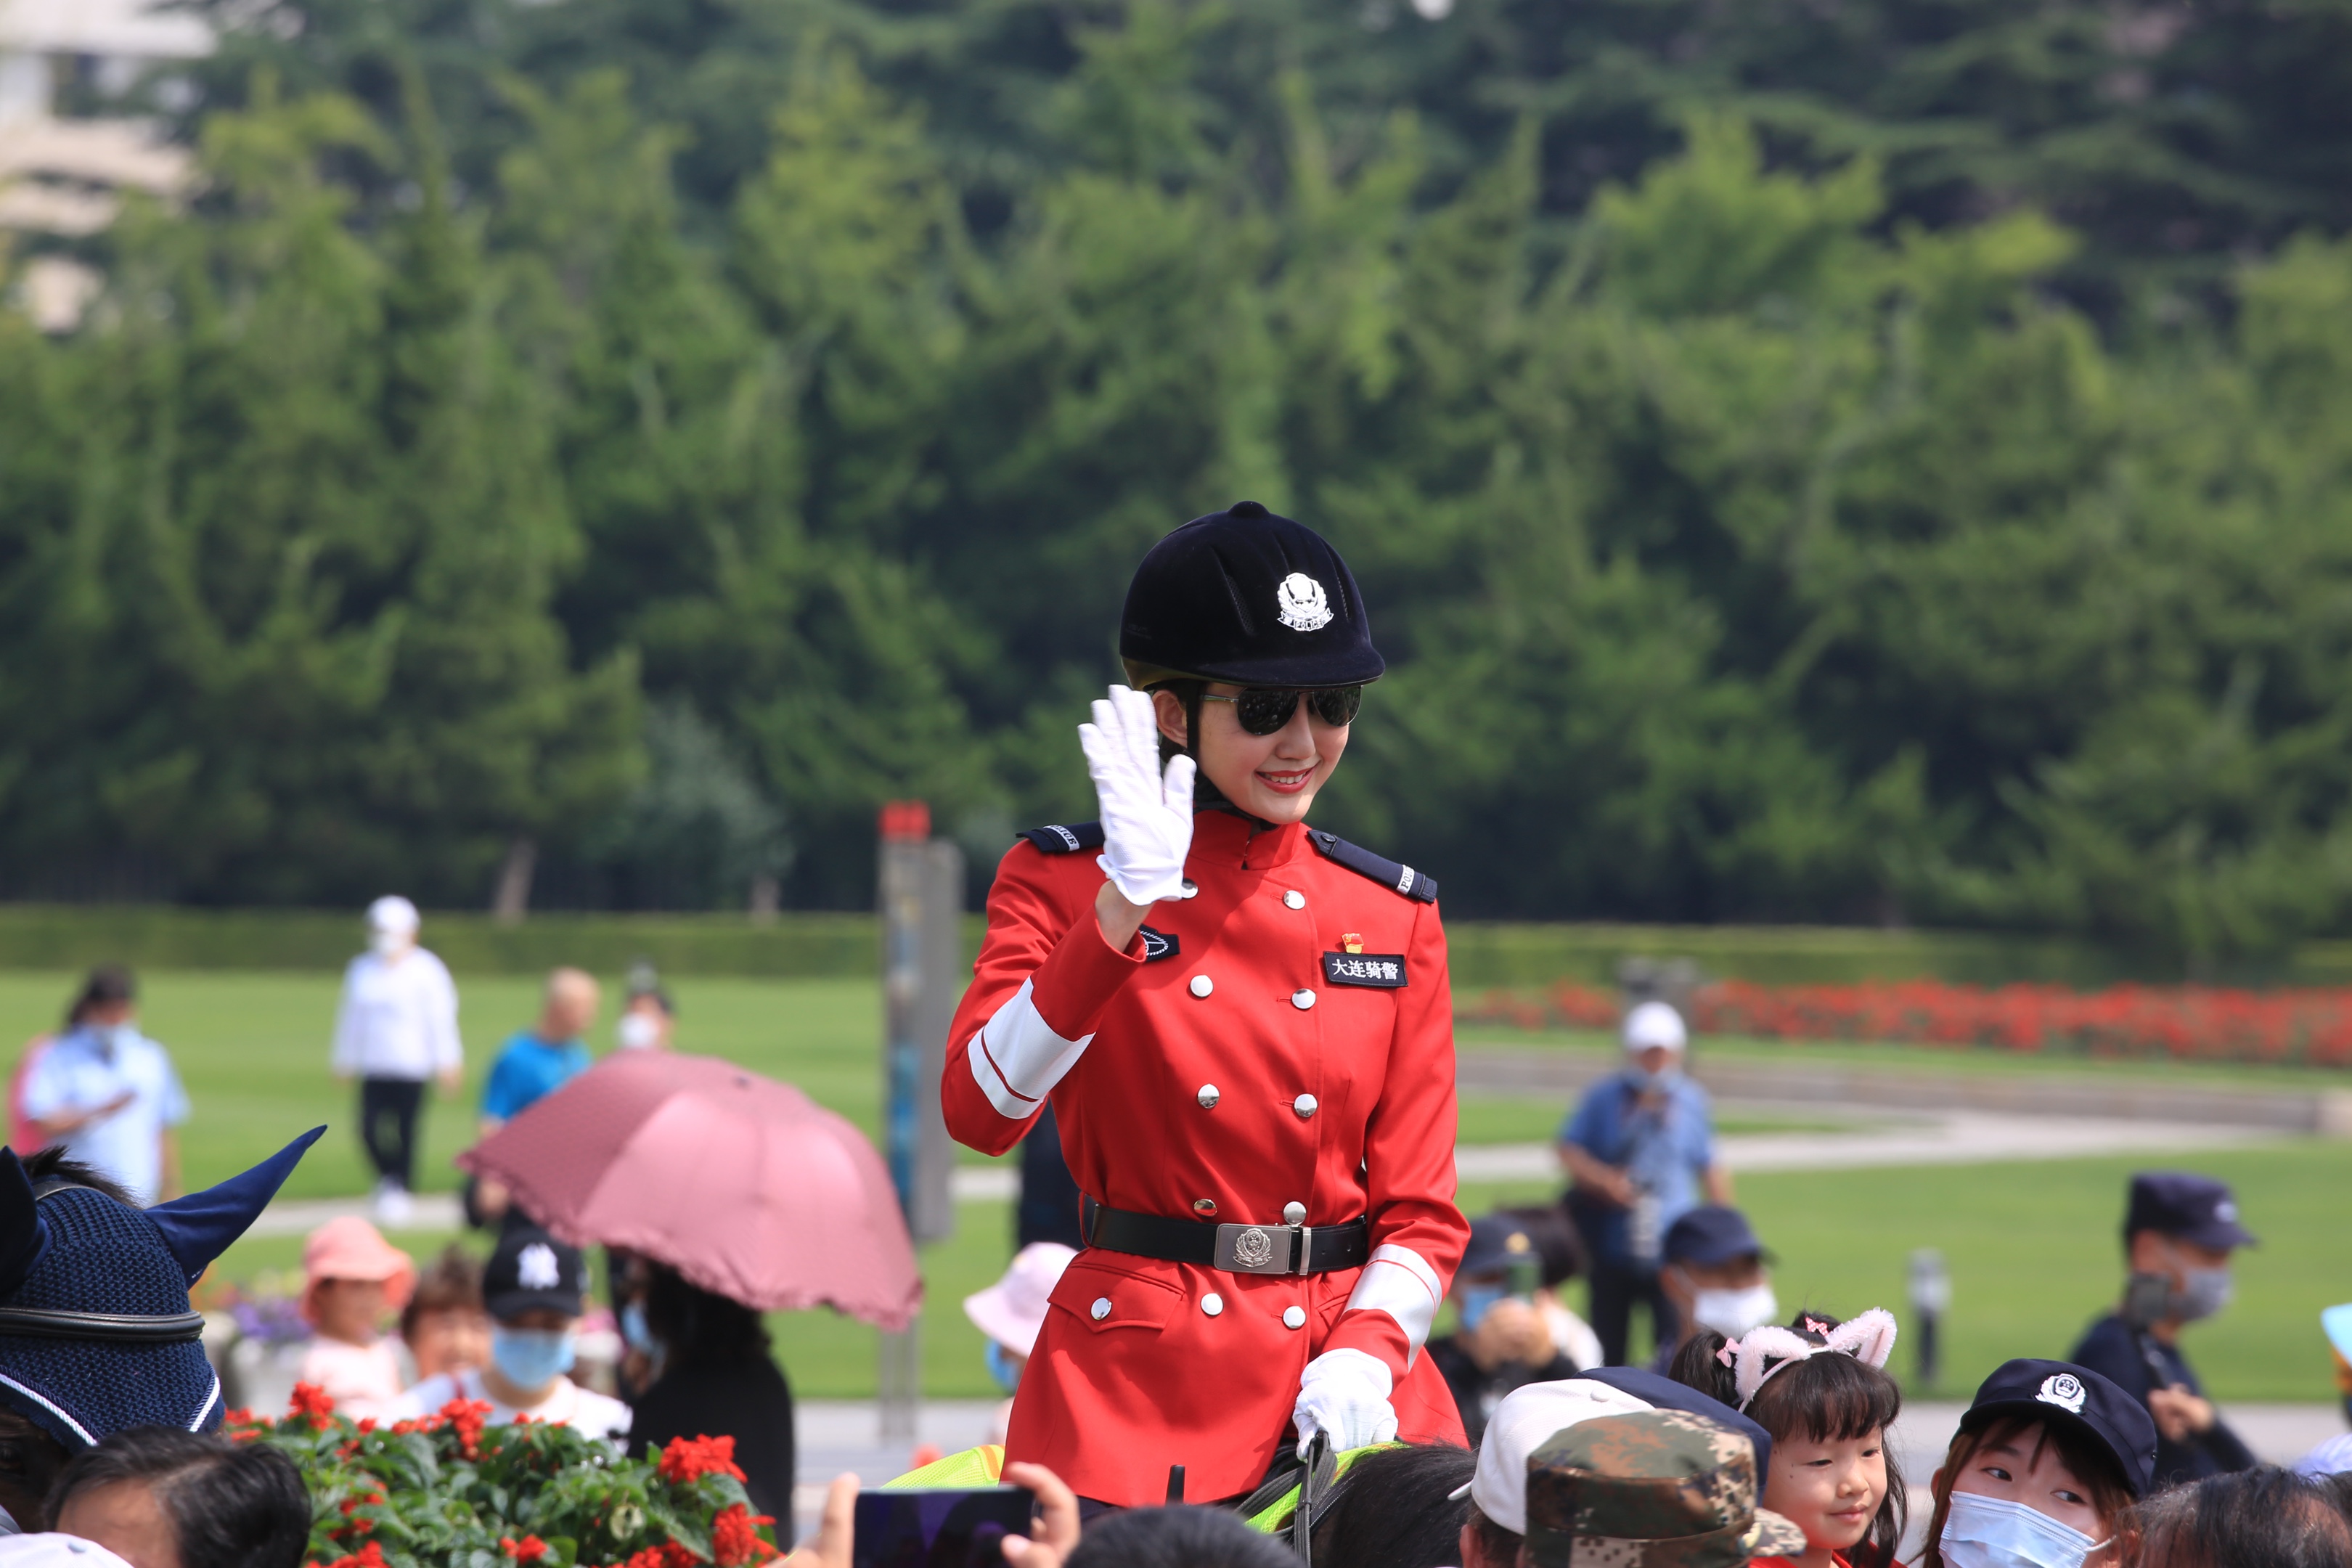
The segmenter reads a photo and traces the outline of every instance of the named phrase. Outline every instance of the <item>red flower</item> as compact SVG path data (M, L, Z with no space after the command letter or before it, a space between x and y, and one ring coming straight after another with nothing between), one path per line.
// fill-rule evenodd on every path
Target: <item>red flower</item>
M535 1535L527 1535L520 1541L502 1537L499 1542L501 1549L519 1563L535 1563L543 1558L548 1550L547 1544Z
M717 1515L712 1527L712 1556L719 1568L734 1568L758 1561L765 1561L774 1551L773 1545L761 1537L759 1527L774 1523L770 1516L751 1516L743 1504L733 1504Z
M371 1542L362 1546L356 1553L337 1560L324 1568L389 1568L377 1543ZM319 1568L315 1563L310 1568Z
M334 1402L319 1384L299 1381L292 1391L289 1416L306 1416L321 1424L334 1415Z
M733 1461L735 1439L730 1436L700 1436L694 1438L678 1437L663 1450L658 1468L661 1477L676 1484L687 1484L705 1475L719 1474L743 1480L746 1475Z
M469 1459L479 1458L478 1441L491 1406L488 1402L453 1398L443 1405L437 1413L456 1433L462 1456Z

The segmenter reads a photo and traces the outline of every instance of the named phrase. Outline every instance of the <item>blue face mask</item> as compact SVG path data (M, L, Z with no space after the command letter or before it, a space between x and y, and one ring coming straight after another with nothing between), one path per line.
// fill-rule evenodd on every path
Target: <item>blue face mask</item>
M1503 1283L1467 1285L1462 1289L1457 1305L1462 1331L1474 1333L1489 1310L1509 1293Z
M491 1359L499 1372L520 1389L530 1391L542 1388L570 1370L575 1363L576 1348L573 1331L516 1329L493 1324Z
M1004 1347L993 1340L989 1340L986 1346L986 1364L992 1377L1006 1394L1015 1393L1022 1374L1022 1366Z
M658 1354L659 1343L650 1330L643 1304L635 1300L625 1303L619 1314L619 1328L625 1343L632 1349L649 1357Z

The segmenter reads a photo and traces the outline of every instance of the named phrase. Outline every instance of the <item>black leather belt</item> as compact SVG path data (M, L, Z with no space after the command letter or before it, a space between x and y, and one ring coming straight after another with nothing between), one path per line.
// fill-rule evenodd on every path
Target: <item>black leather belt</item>
M1122 1253L1241 1273L1276 1275L1310 1274L1360 1267L1370 1259L1369 1226L1363 1217L1341 1225L1313 1227L1279 1225L1212 1224L1113 1209L1087 1198L1083 1207L1087 1245Z

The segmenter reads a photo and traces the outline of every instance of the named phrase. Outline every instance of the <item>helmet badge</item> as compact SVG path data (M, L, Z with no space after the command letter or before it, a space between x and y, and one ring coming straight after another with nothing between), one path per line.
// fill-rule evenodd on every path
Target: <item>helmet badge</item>
M1278 617L1282 624L1297 631L1308 632L1318 630L1334 619L1321 584L1302 573L1291 573L1277 587Z

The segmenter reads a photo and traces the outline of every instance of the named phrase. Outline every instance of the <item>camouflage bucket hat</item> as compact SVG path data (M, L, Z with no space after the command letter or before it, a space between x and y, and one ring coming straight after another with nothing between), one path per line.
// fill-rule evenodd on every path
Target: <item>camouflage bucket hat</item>
M1680 1411L1660 1410L1589 1419L1546 1440L1528 1458L1526 1545L1538 1568L1742 1568L1754 1556L1801 1554L1806 1538L1791 1521L1757 1507L1759 1489L1753 1448L1748 1436L1699 1416Z

